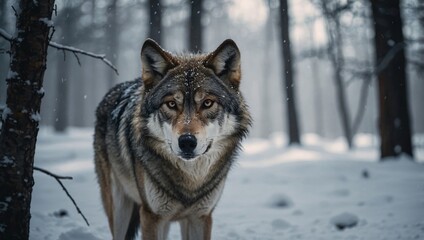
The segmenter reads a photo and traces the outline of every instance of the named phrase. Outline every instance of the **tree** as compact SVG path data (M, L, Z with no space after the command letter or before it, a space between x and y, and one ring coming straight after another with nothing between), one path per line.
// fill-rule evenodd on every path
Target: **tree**
M281 31L281 39L282 53L284 74L285 84L284 84L287 100L286 98L287 108L287 118L289 137L289 144L300 144L300 139L296 107L295 102L294 80L293 63L290 40L290 28L288 10L288 5L287 0L280 0L280 15L281 23L280 21Z
M331 62L334 67L334 79L336 90L337 105L341 117L342 129L350 150L353 146L352 142L353 136L349 111L346 97L345 86L342 73L344 65L343 46L343 39L341 34L340 17L343 12L349 9L353 1L349 0L345 3L341 3L337 1L331 1L321 0L320 5L326 21L327 34L329 41L327 50Z
M57 92L57 96L56 100L54 128L56 132L64 132L68 126L69 119L68 115L69 109L69 91L70 69L70 65L68 61L67 62L63 52L58 51L57 66L57 71L56 69L57 77L56 86ZM74 43L74 35L76 31L75 27L75 23L73 23L69 20L75 20L75 15L76 10L74 6L68 3L61 12L61 18L57 21L57 25L60 26L61 34L63 40L63 44L67 45L71 45L71 43Z
M318 58L320 54L318 49L316 51L315 40L315 17L311 17L305 22L307 29L309 33L310 46L311 52L309 53L312 57L310 60L310 65L312 76L314 77L313 86L313 93L312 104L314 107L314 112L316 124L315 125L315 131L318 135L323 136L325 131L324 126L323 114L322 93L320 82L321 82L320 72L318 68Z
M11 54L10 73L7 79L7 91L6 108L3 114L2 123L2 130L0 134L0 201L2 205L0 213L0 239L29 239L29 231L30 209L32 187L34 183L33 176L33 164L38 125L41 100L43 96L43 78L46 67L47 50L51 25L51 17L55 0L20 0L17 12L16 28L17 35L11 42Z
M203 47L202 24L201 24L203 8L202 10L203 2L203 0L192 0L190 1L191 7L189 25L189 50L193 52L198 52L202 51Z
M412 157L413 153L411 141L411 135L407 89L405 65L404 40L402 29L403 26L400 11L399 0L385 1L387 0L371 0L371 4L374 23L373 23L375 34L374 41L376 57L376 70L378 81L379 105L379 128L381 143L380 151L382 160L388 157L398 156L401 154L406 154Z
M50 41L49 32L53 25L51 18L54 5L54 1L48 0L20 0L15 10L17 18L16 23L16 36L13 37L0 27L0 36L11 43L10 51L11 55L10 70L7 79L7 90L6 107L2 113L0 129L0 239L29 239L30 207L33 181L34 157L40 115L41 100L44 94L43 83L47 57L47 47L50 46L59 50L71 52L78 59L77 54L89 56L101 60L118 74L116 67L102 54L96 54ZM57 179L70 179L67 177L53 176Z
M149 30L149 37L156 41L158 44L162 44L162 38L161 40L162 30L162 9L161 0L149 0L149 13L150 17Z
M119 56L118 54L119 42L119 37L120 33L118 25L118 21L117 6L118 0L110 0L110 3L107 8L107 13L108 19L107 17L106 34L106 43L107 55L111 60L114 65L116 64ZM110 73L108 76L108 85L110 88L116 84L116 79L114 74Z
M9 62L9 58L6 53L6 49L5 48L6 42L4 42L4 46L0 40L0 79L5 79L7 76L8 69L7 68ZM0 2L0 26L4 27L5 29L8 25L7 16L8 16L6 13L8 5L8 1L7 0L3 0L1 1ZM6 82L4 81L0 81L0 109L7 98L5 98L6 94Z
M273 42L273 22L275 14L274 15L275 10L272 6L271 0L267 0L267 5L269 12L265 25L265 33L263 37L265 42L264 45L263 50L262 85L261 93L262 97L262 106L260 107L261 111L260 116L262 118L257 120L261 122L260 136L264 138L269 137L272 132L271 125L272 116L270 106L271 102L271 98L269 93L271 77L270 76L273 64L272 65L273 58L270 58L272 42Z

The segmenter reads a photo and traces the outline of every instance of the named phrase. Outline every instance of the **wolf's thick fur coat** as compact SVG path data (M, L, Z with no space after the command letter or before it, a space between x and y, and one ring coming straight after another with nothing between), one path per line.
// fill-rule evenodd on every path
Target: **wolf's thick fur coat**
M247 135L251 122L251 118L239 89L241 75L239 50L233 40L225 40L213 53L192 55L174 55L165 51L152 40L146 40L142 48L141 55L143 71L140 79L119 84L109 91L97 108L94 140L95 158L95 167L100 187L103 204L114 240L133 239L141 226L142 239L166 239L170 222L175 221L180 222L183 239L211 239L212 213L221 195L227 175L233 163L242 139Z

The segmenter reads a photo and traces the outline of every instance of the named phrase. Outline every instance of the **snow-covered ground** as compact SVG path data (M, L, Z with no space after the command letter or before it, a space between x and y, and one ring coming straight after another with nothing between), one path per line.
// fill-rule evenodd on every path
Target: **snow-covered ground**
M377 162L378 154L376 138L365 135L357 136L355 141L358 148L348 152L342 140L325 140L312 135L303 136L304 146L287 148L283 137L279 134L274 134L269 140L257 139L248 139L244 144L244 150L231 172L222 197L214 213L213 239L306 239L310 240L323 239L376 239L424 239L424 164L410 161L405 157L383 163ZM31 228L30 239L69 240L73 239L86 240L111 239L105 215L102 208L97 184L93 168L92 129L72 129L65 135L54 135L50 129L41 128L39 135L35 159L35 165L60 175L71 175L74 180L62 180L91 224L88 228L85 223L57 182L51 177L37 171L34 172L35 185L33 190ZM170 239L180 239L178 225L174 224L171 228ZM424 149L421 143L421 148L416 149L416 160L424 163ZM422 138L415 141L422 143Z

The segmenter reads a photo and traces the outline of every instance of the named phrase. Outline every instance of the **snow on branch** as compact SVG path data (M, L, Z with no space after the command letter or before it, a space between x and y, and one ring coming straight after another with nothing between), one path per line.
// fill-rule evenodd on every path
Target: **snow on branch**
M85 222L86 222L87 226L90 226L88 221L78 206L75 201L67 190L66 188L61 181L61 179L65 179L72 180L73 178L69 176L60 176L50 172L44 169L37 167L34 166L33 169L39 171L48 175L52 177L60 184L62 188L70 199L80 215L81 215Z
M97 54L82 50L74 47L62 45L58 43L51 41L49 41L49 46L55 48L59 50L72 52L77 59L79 64L79 59L77 56L77 54L85 55L94 58L99 59L102 61L111 68L112 68L117 75L119 75L117 68L108 60L104 54ZM13 41L14 39L11 35L4 30L4 29L0 28L0 36L9 41Z

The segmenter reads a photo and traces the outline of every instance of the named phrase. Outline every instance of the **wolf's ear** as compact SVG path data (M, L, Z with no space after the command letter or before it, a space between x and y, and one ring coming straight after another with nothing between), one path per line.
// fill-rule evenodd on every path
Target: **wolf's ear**
M240 56L240 52L235 42L231 39L227 39L214 51L207 56L204 63L205 66L212 69L218 77L222 79L224 82L237 89L239 86L241 78Z
M142 79L147 89L151 88L161 80L166 74L168 70L176 66L176 62L173 58L171 54L167 52L158 45L155 41L151 39L147 39L144 43L141 50L142 74Z

